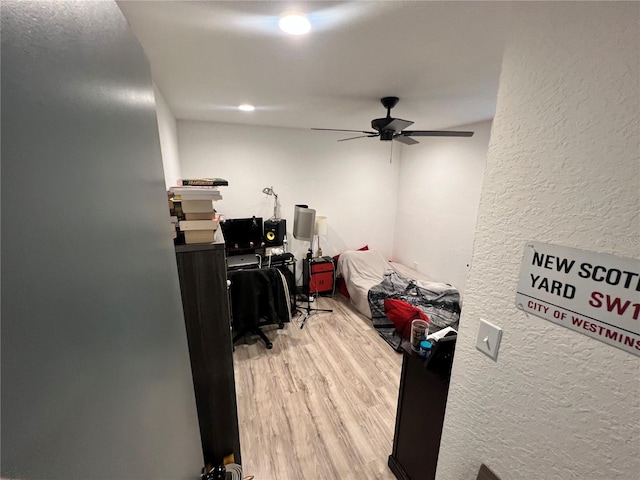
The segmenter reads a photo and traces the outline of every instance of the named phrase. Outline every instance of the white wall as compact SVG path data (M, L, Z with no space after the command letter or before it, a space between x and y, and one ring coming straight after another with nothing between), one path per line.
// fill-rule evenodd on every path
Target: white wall
M627 480L638 478L640 467L640 358L581 334L515 309L515 294L525 241L533 240L640 259L640 150L639 85L640 5L634 2L536 2L516 4L519 15L506 49L476 231L472 267L467 284L438 467L438 480L473 479L483 461L504 480ZM479 318L489 319L505 329L497 363L475 350L474 344Z
M420 144L404 148L402 155L398 191L398 204L396 217L393 258L408 266L413 266L415 261L418 270L427 274L436 280L454 285L464 294L467 274L471 260L473 240L490 134L491 122L487 121L458 127L454 130L469 130L475 132L473 137L463 138L434 137L422 138Z
M273 198L260 193L265 186L272 186L279 196L279 213L287 222L288 241L296 258L302 259L309 244L294 240L292 235L294 204L306 204L317 210L317 214L327 216L329 233L321 242L324 255L331 255L368 244L389 256L392 252L394 217L396 209L397 185L400 151L399 144L394 145L394 161L390 163L390 143L369 138L337 143L340 134L297 129L241 126L178 120L179 152L183 177L222 177L229 181L229 187L221 187L223 200L216 202L216 209L228 218L261 216L266 220L273 214Z
M156 111L164 174L166 188L176 185L181 176L181 170L178 151L177 126L175 118L171 110L164 97L156 85L154 83L154 91L156 103Z
M2 0L2 340L1 358L2 452L1 477L27 479L197 479L203 461L174 249L167 225L167 205L151 76L147 59L114 2L27 2Z

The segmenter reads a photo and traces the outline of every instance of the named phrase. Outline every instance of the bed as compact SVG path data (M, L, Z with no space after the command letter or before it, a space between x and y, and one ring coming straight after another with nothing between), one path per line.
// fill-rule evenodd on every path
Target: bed
M418 318L417 313L411 318L410 310L423 312L429 319L429 334L448 327L457 330L461 306L460 295L457 289L451 285L436 281L428 276L397 262L390 262L377 250L351 250L342 253L337 260L337 276L342 280L352 304L359 312L370 319L380 335L395 349L399 351L407 336L407 322L414 318ZM406 313L399 318L395 313L391 316L390 301L407 306Z

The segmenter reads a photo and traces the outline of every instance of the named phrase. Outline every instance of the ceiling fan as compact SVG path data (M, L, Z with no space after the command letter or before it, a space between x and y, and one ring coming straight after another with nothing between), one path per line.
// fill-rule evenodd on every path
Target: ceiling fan
M468 131L437 131L415 130L403 130L413 124L414 122L391 117L391 110L399 101L399 97L385 97L380 100L382 104L387 110L387 116L383 118L378 118L371 121L371 126L375 131L350 130L323 128L312 128L312 130L318 130L342 132L349 132L362 133L363 135L341 139L337 141L344 141L358 138L373 137L380 137L380 141L386 141L395 140L407 145L412 145L420 142L410 137L429 136L454 137L471 137L474 132Z

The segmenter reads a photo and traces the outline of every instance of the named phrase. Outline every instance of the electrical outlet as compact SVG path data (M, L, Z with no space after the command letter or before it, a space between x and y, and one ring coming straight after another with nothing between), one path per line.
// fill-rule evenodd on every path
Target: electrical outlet
M497 360L498 352L502 334L502 329L481 318L480 321L476 343L476 348L494 360Z
M418 270L418 264L417 262L413 262L413 268L414 270Z

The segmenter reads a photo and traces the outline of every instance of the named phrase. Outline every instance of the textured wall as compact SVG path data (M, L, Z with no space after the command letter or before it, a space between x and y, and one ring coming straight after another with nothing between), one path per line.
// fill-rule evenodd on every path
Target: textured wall
M438 468L438 480L473 479L483 461L504 480L635 479L640 471L640 358L516 309L514 299L525 241L534 240L640 259L639 66L640 4L615 2L516 3L517 19L506 49L475 238L472 269L469 275ZM494 322L505 329L497 363L475 350L475 338L480 317Z

